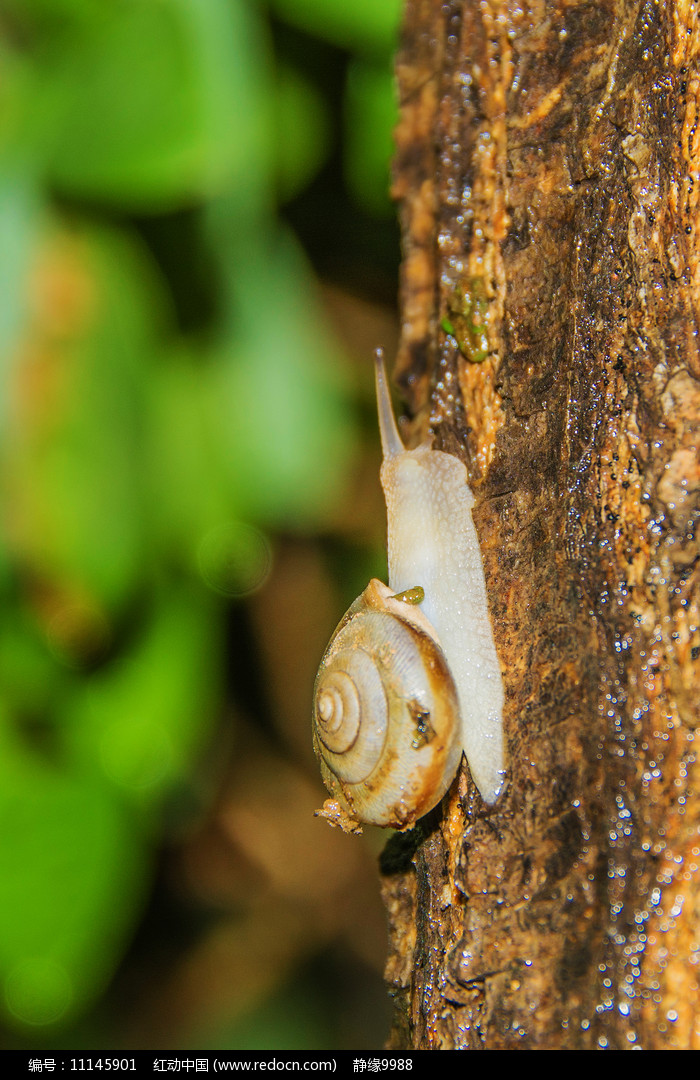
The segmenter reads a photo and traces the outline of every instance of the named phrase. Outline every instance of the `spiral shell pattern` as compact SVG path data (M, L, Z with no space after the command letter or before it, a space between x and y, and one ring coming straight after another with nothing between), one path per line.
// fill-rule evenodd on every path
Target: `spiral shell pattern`
M436 805L447 791L461 759L460 721L456 690L446 662L429 623L413 605L397 600L386 586L374 579L346 614L337 629L320 666L314 693L314 748L320 760L323 779L331 795L345 808L349 816L363 823L406 829Z

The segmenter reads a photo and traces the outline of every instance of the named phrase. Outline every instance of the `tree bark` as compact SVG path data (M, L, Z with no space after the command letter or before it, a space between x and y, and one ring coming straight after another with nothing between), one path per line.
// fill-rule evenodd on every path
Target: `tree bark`
M700 1048L700 769L695 738L700 697L698 561L700 366L699 338L700 26L691 0L530 0L408 0L398 70L401 107L395 177L404 234L403 332L395 375L413 414L416 441L432 428L436 445L465 459L478 503L473 514L482 543L491 614L506 689L507 789L493 809L483 804L465 768L441 807L409 834L392 839L382 858L383 888L392 930L387 975L397 1003L392 1048Z

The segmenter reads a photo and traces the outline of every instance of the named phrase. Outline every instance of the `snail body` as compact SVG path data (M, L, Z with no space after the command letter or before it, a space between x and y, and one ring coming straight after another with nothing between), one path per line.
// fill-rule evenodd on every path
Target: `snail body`
M406 829L438 803L452 782L464 749L473 779L486 803L495 803L503 784L502 679L489 616L481 552L471 514L474 499L468 487L466 468L459 459L425 445L406 451L395 423L382 360L378 355L376 374L383 461L380 476L387 504L389 586L373 580L341 621L323 658L316 681L314 745L332 801L321 813L351 832L354 821ZM416 585L421 587L420 605L404 599ZM360 764L349 764L357 754Z

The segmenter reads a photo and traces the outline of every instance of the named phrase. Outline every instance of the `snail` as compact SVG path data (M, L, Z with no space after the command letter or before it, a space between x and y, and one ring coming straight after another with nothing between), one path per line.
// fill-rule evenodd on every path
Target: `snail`
M468 487L466 466L454 456L432 449L430 442L410 451L404 448L391 405L382 354L378 349L376 365L377 394L383 461L380 475L387 505L389 586L373 579L341 620L321 661L314 689L314 747L330 797L319 814L347 831L361 831L361 823L405 830L438 804L452 783L464 750L474 782L487 805L495 802L503 786L502 679L489 616L481 552L471 514L474 499Z

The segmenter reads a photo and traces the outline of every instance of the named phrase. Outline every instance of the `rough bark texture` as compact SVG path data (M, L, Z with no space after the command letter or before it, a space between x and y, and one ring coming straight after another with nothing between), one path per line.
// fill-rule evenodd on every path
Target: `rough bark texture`
M700 1048L700 770L695 735L700 701L697 518L699 510L700 315L700 92L698 15L691 1L560 0L408 0L398 71L402 108L395 175L404 228L403 337L395 376L416 418L416 439L432 426L438 445L465 458L473 482L495 635L505 679L509 786L494 809L485 808L465 771L440 809L411 834L390 841L382 862L384 892L392 926L388 977L398 1004L392 1045L431 1048Z

